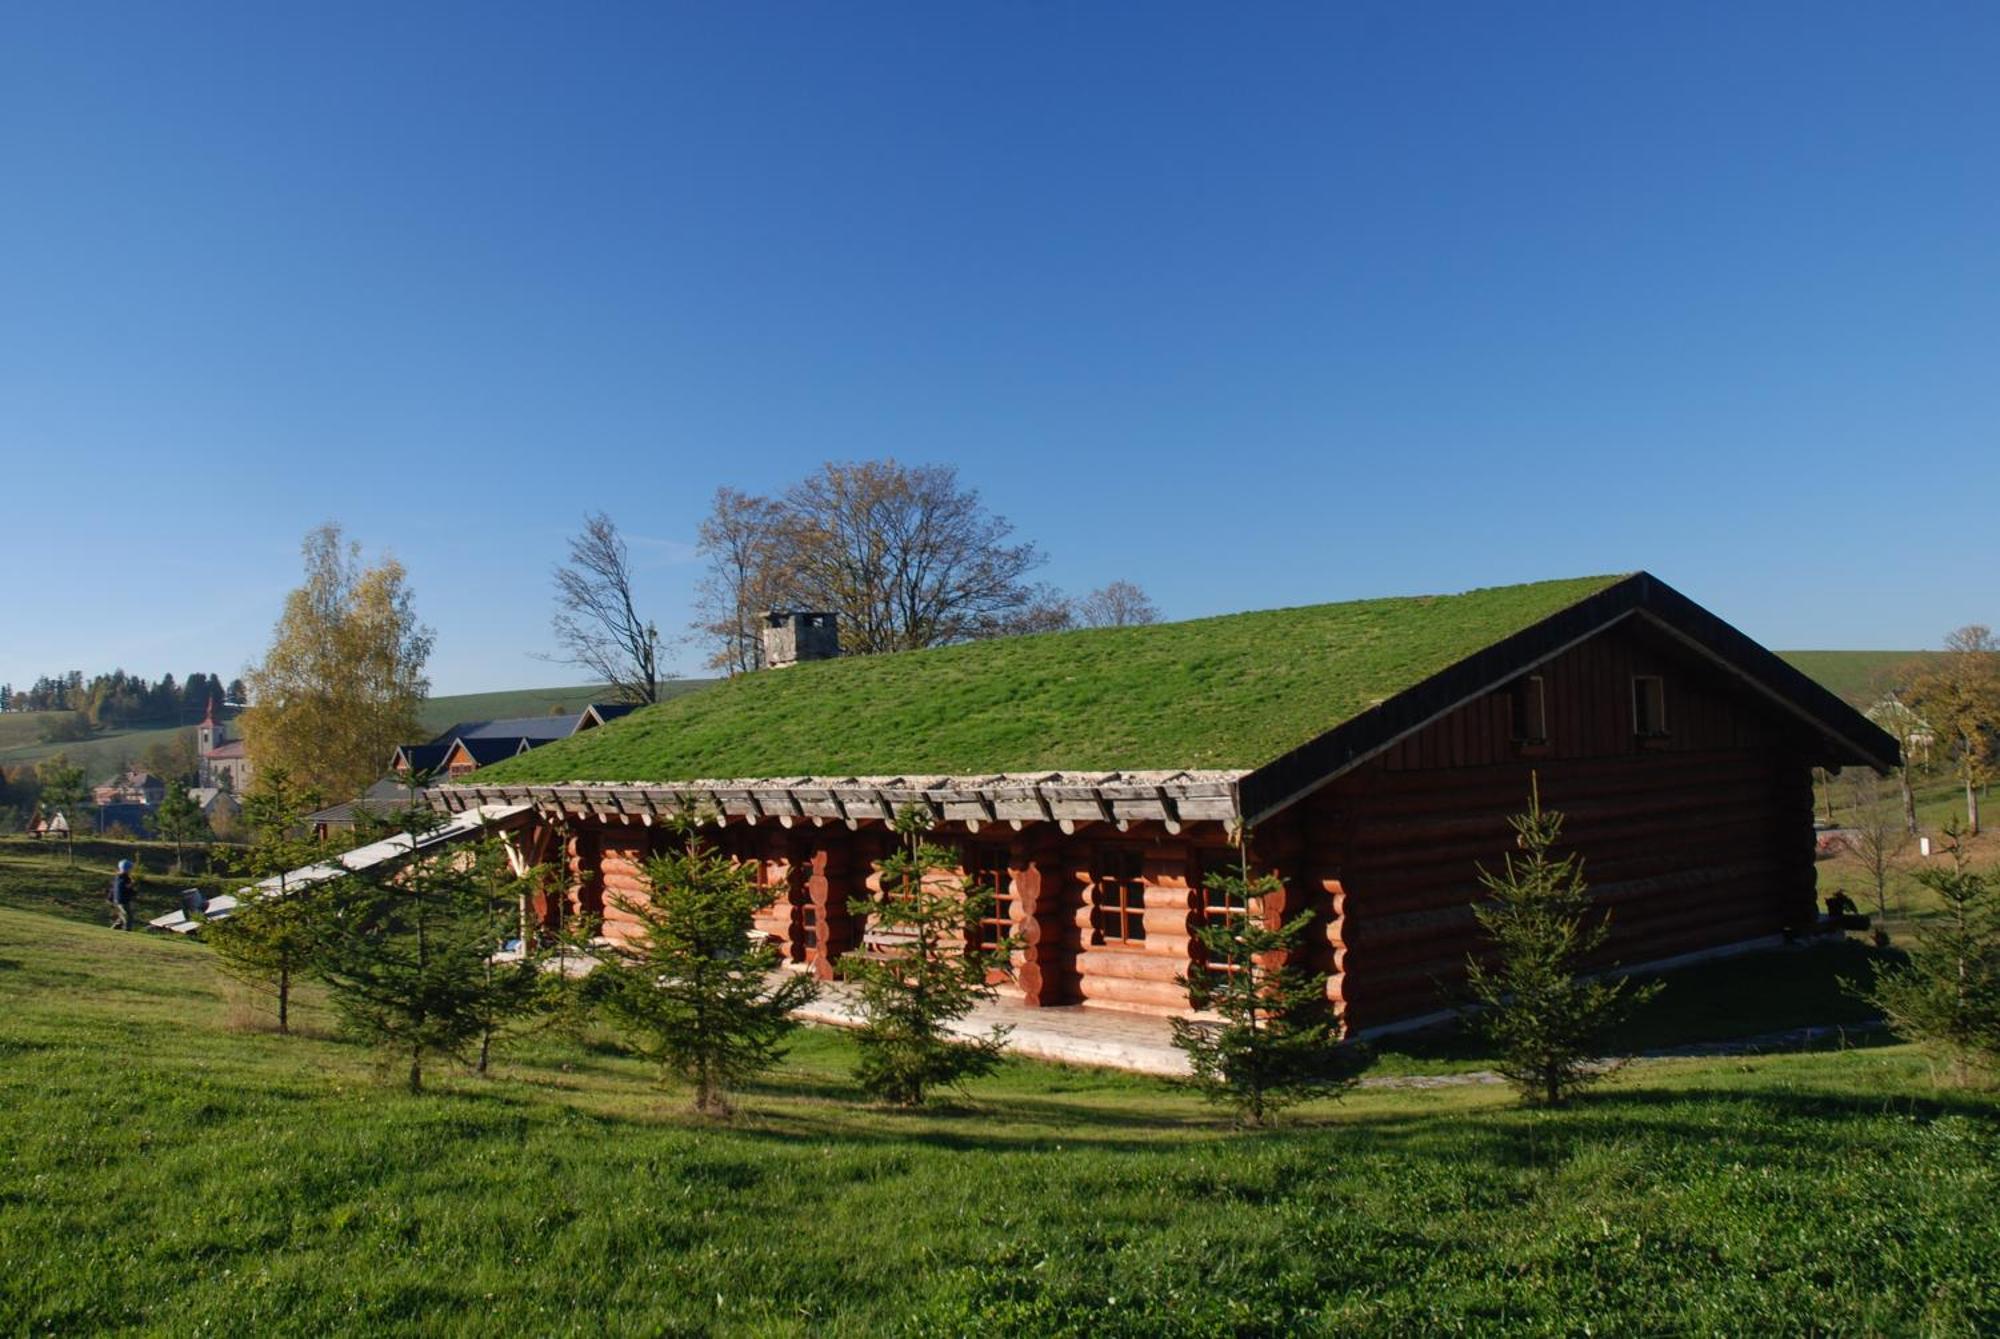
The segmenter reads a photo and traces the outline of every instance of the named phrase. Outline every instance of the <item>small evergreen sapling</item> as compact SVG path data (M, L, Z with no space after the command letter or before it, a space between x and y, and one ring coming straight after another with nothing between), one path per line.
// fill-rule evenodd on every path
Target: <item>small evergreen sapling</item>
M645 1058L693 1086L695 1110L706 1115L726 1114L728 1091L782 1059L784 1039L798 1024L790 1015L817 996L817 982L804 974L772 979L781 959L776 949L753 941L753 916L769 898L748 867L709 846L690 823L673 829L675 845L646 864L650 896L643 900L619 898L617 904L638 922L638 931L592 974L590 989L602 1009Z
M433 1055L462 1058L506 1018L496 990L512 992L518 976L497 983L491 959L514 926L517 910L509 899L496 895L497 883L490 871L495 852L446 848L419 852L402 861L386 861L331 882L313 965L346 1032L408 1062L407 1083L411 1093L422 1091L424 1063ZM402 824L413 846L436 816L412 812ZM517 968L522 975L535 969L530 962Z
M1008 1028L998 1025L982 1036L956 1036L948 1028L995 994L989 975L1008 966L1012 941L981 947L976 929L993 896L952 874L959 862L953 852L924 840L931 820L923 810L910 806L896 816L895 830L903 845L896 854L878 863L881 896L873 915L878 927L898 932L902 944L880 957L854 951L840 959L845 976L859 985L858 1081L873 1095L903 1107L920 1107L931 1090L987 1074L998 1065Z
M279 1033L289 1033L289 1007L294 983L310 966L320 931L320 913L326 893L324 885L302 886L290 878L291 873L314 862L323 853L303 834L302 815L317 805L317 796L296 786L283 767L271 767L259 775L257 787L243 801L243 819L253 838L242 865L251 878L276 882L270 890L245 893L231 917L209 923L203 932L225 973L274 998Z
M1538 787L1531 788L1529 810L1510 819L1521 855L1508 854L1498 875L1481 868L1480 879L1490 899L1473 910L1491 945L1491 962L1468 958L1467 985L1484 1010L1476 1017L1479 1029L1502 1053L1497 1069L1529 1100L1557 1106L1606 1072L1596 1058L1601 1040L1660 987L1580 975L1584 964L1609 936L1609 917L1592 915L1591 898L1576 855L1552 856L1561 834L1562 814L1541 808Z
M1282 896L1282 882L1274 875L1214 874L1204 880L1210 914L1194 931L1206 961L1178 979L1194 1008L1216 1012L1220 1021L1172 1019L1173 1044L1188 1056L1194 1086L1209 1100L1232 1107L1243 1124L1260 1127L1281 1108L1311 1095L1339 1092L1352 1084L1367 1060L1365 1048L1340 1046L1326 993L1327 975L1290 966L1290 956L1313 919L1310 910L1276 925L1265 912Z
M482 988L473 1006L480 1026L474 1071L486 1075L494 1042L515 1025L552 1013L543 967L549 955L529 936L520 934L528 897L542 889L551 873L545 866L531 866L518 873L507 848L500 839L487 839L472 847L470 870L479 887L468 892L468 915L483 918L489 950L482 964ZM501 956L511 937L519 950Z
M69 763L65 754L59 752L41 763L36 769L41 789L40 797L44 812L52 816L60 812L66 823L64 834L68 863L74 867L74 835L78 824L83 821L82 810L89 793L86 787L84 768Z
M1939 897L1943 912L1919 926L1906 963L1881 969L1871 987L1857 991L1886 1015L1893 1030L1945 1061L1954 1083L1969 1084L1975 1072L2000 1063L2000 892L1992 876L1969 869L1955 824L1944 831L1951 867L1926 867L1915 876Z
M173 841L175 848L174 873L184 873L184 847L190 844L203 844L212 836L208 823L200 808L179 781L171 781L154 815L155 830L162 839Z

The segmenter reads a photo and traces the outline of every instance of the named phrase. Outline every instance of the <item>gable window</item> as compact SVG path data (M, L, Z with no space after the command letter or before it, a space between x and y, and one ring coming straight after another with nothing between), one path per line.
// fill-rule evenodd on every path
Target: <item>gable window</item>
M1008 866L1008 850L1004 844L976 843L965 846L961 857L967 891L986 895L988 899L975 928L977 947L989 950L996 948L1012 936L1014 929L1014 902L1011 876Z
M1632 681L1634 733L1643 738L1655 738L1665 736L1667 732L1663 677L1655 675L1635 675Z
M1146 938L1144 919L1145 889L1142 852L1139 848L1127 846L1107 846L1098 848L1092 872L1092 928L1102 943L1140 943Z
M1515 682L1513 693L1513 737L1516 742L1527 744L1538 744L1547 742L1546 688L1543 676L1537 674L1524 676Z

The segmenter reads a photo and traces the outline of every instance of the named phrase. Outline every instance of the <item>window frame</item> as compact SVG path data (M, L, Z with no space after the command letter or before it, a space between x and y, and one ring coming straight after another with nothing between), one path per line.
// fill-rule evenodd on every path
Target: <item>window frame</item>
M1549 742L1548 721L1547 686L1545 676L1538 672L1521 676L1515 681L1511 698L1513 709L1511 726L1512 742L1525 747L1545 745ZM1531 732L1525 718L1531 693L1538 729Z
M1223 922L1236 917L1247 917L1250 913L1248 898L1244 897L1240 905L1233 903L1227 894L1220 894L1223 900L1219 906L1210 899L1219 895L1207 887L1207 877L1210 871L1208 863L1198 852L1190 861L1193 878L1193 914L1205 925ZM1243 969L1241 963L1216 962L1209 957L1206 949L1197 938L1192 945L1193 953L1203 969L1212 976L1227 977Z
M1641 739L1662 739L1669 735L1664 675L1656 674L1633 674L1631 680L1632 729L1635 736ZM1650 694L1643 689L1642 685L1651 685Z
M991 894L992 904L973 927L969 925L971 946L989 953L1014 936L1016 903L1012 882L1011 853L1006 843L969 841L961 844L959 852L960 871L965 884L977 883L980 891Z
M1147 885L1144 876L1144 851L1138 847L1118 844L1100 844L1094 851L1090 869L1090 920L1095 943L1103 945L1143 945L1146 941L1145 913ZM1107 891L1116 893L1116 901L1107 900ZM1120 933L1113 935L1109 929L1114 923Z

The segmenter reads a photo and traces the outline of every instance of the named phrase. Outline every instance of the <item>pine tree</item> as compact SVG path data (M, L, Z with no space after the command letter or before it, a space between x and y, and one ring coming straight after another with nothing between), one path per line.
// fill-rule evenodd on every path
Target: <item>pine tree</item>
M751 870L712 848L689 823L672 829L673 847L647 862L648 898L615 900L638 924L637 933L593 973L592 988L605 1012L644 1057L693 1087L695 1110L709 1116L728 1112L728 1091L782 1058L782 1042L797 1024L789 1015L817 996L817 982L802 974L771 981L780 961L776 948L753 943L753 917L769 896L757 886Z
M189 843L201 843L211 836L207 818L177 778L169 781L166 791L154 813L154 827L159 836L175 844L175 874L183 873L184 846Z
M1976 1071L2000 1063L2000 891L1991 875L1971 871L1961 844L1961 830L1954 824L1943 831L1951 868L1927 867L1915 876L1942 902L1942 914L1920 925L1906 963L1881 969L1871 987L1857 991L1883 1012L1894 1030L1945 1061L1954 1082L1964 1086Z
M980 948L974 928L991 902L991 894L950 876L958 861L952 852L923 840L931 817L913 806L897 815L894 826L903 848L877 865L882 893L873 914L878 928L897 932L902 945L878 958L858 951L840 959L844 974L859 985L858 1080L868 1092L904 1107L920 1107L932 1088L959 1085L996 1068L1009 1027L997 1026L981 1037L955 1037L947 1026L968 1016L978 1002L995 994L989 975L1008 964L1011 940Z
M422 1092L425 1061L436 1056L463 1058L524 1005L532 989L532 962L496 972L492 960L514 922L515 908L492 868L505 857L493 848L465 857L461 850L443 847L379 863L331 882L311 962L346 1032L407 1063L408 1091ZM436 818L427 811L412 811L401 826L414 849Z
M68 863L74 867L74 834L88 795L83 767L69 763L65 754L59 752L41 763L37 769L41 787L41 800L47 813L60 812L66 821L65 836Z
M494 1043L518 1023L552 1013L555 1005L543 992L548 981L542 968L548 956L524 930L526 901L554 874L549 867L537 865L517 874L499 839L486 839L473 848L471 870L478 886L469 892L468 914L483 917L489 950L482 965L480 995L473 1007L479 1026L475 1073L487 1074ZM517 941L519 950L501 957L509 940ZM553 984L566 987L566 979L557 979Z
M1171 1019L1173 1044L1188 1056L1194 1085L1210 1100L1234 1108L1241 1123L1260 1127L1281 1108L1311 1095L1337 1092L1351 1085L1368 1058L1364 1047L1340 1047L1326 992L1327 975L1293 967L1289 957L1313 919L1310 910L1276 925L1266 913L1282 896L1283 884L1275 875L1212 874L1205 879L1209 918L1194 931L1205 960L1178 980L1194 1008L1218 1013L1220 1021Z
M242 863L245 872L261 882L274 880L273 887L245 895L231 917L210 923L204 931L224 971L257 990L267 991L274 998L279 1032L289 1033L289 1008L293 986L311 962L320 930L320 914L326 898L325 885L303 885L289 875L313 863L323 852L303 834L302 816L318 805L317 795L297 787L284 767L274 767L258 773L256 787L244 800L242 818L253 839Z
M1537 786L1532 786L1528 811L1509 820L1523 855L1507 854L1501 874L1479 871L1490 900L1473 909L1492 946L1491 962L1468 958L1468 986L1484 1009L1477 1017L1479 1029L1502 1053L1497 1069L1529 1100L1557 1106L1605 1072L1597 1062L1598 1045L1606 1034L1660 988L1580 975L1582 967L1609 937L1609 915L1594 916L1580 861L1574 854L1551 856L1561 834L1562 814L1541 808Z

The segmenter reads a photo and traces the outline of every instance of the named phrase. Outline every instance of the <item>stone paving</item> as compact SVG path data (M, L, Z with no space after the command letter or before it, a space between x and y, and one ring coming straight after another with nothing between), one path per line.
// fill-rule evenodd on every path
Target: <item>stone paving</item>
M1031 1007L1004 997L978 1005L969 1017L949 1027L956 1036L983 1036L996 1025L1010 1025L1007 1049L1034 1058L1168 1076L1184 1076L1189 1072L1185 1056L1172 1046L1169 1024L1164 1018L1077 1006L1049 1008ZM852 987L839 983L825 983L819 998L796 1014L809 1022L851 1027L858 1022Z

